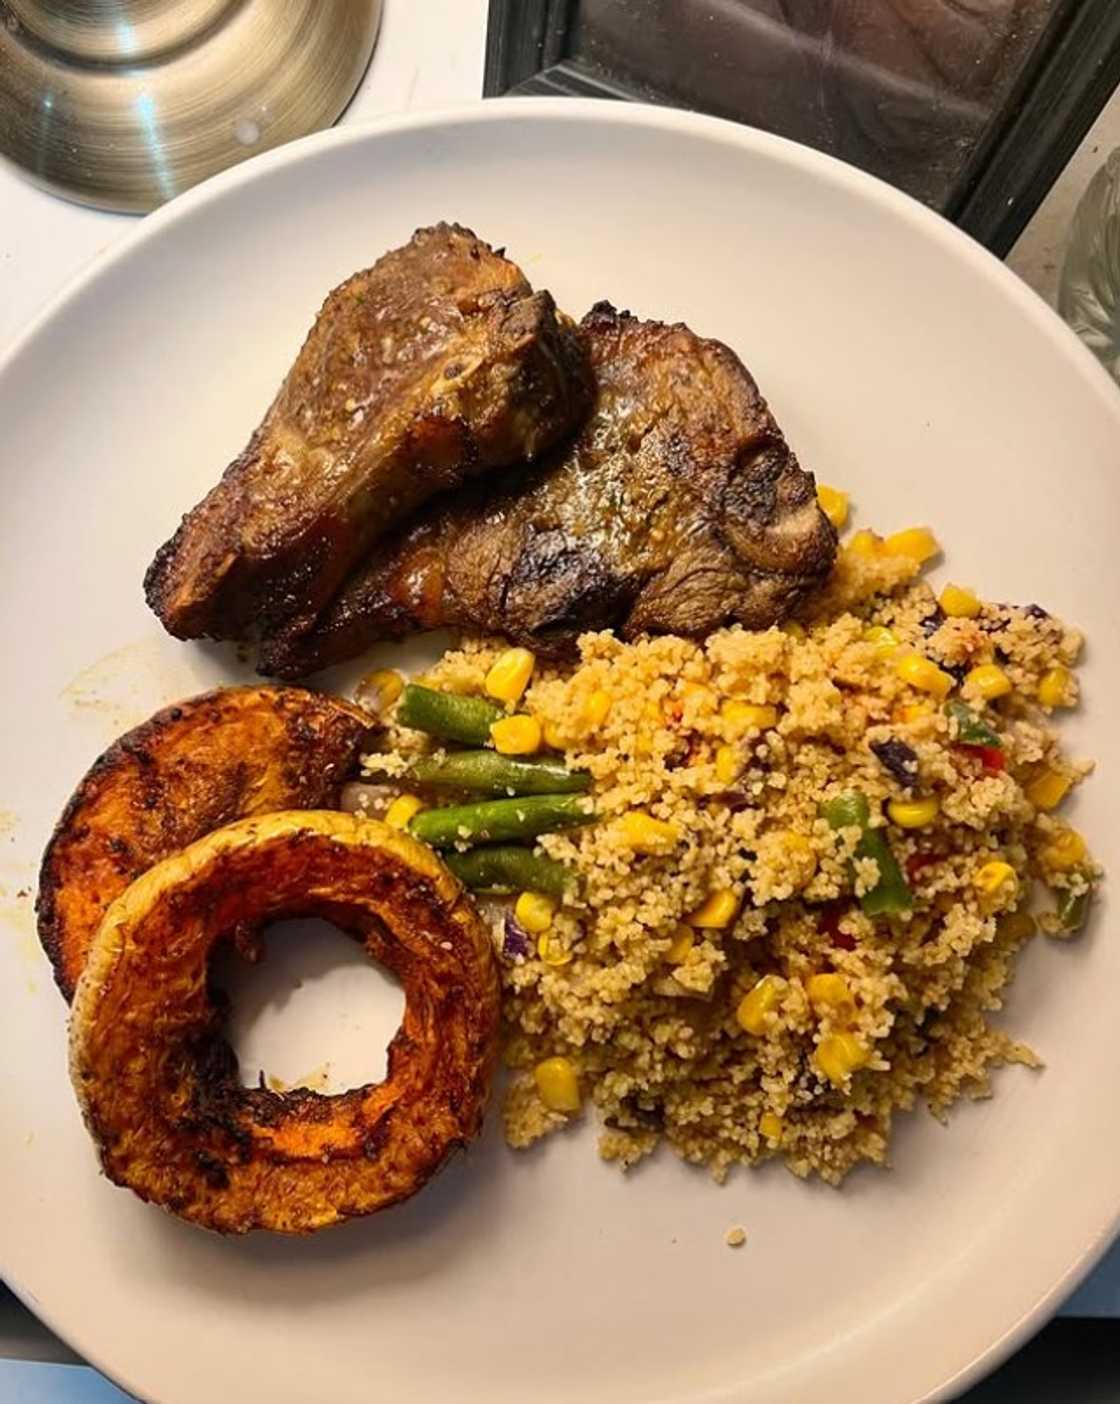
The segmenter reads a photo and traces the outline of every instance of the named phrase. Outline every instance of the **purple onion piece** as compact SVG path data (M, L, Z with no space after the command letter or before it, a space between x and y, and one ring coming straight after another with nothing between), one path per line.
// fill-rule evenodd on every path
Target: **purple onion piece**
M991 604L991 608L1000 612L993 616L988 617L980 621L979 627L986 633L997 633L1006 630L1010 623L1010 606L999 604Z
M339 799L339 808L345 812L370 817L382 817L398 793L392 786L356 781L351 781L342 786Z
M531 937L508 909L504 915L502 953L504 958L515 961L529 958L532 951Z
M712 801L725 805L733 814L754 807L755 802L749 794L741 790L729 789L716 792L709 796Z
M917 782L919 773L919 763L917 754L909 745L897 738L892 737L883 740L872 742L870 748L880 762L901 787L910 788Z
M940 628L946 617L939 605L935 607L935 611L923 619L920 624L923 635L928 638Z

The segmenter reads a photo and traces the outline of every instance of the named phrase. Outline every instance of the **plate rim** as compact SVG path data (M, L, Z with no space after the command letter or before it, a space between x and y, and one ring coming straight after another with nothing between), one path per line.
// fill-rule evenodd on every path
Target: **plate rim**
M164 228L284 167L314 161L320 151L372 143L397 132L500 123L514 116L520 124L554 120L692 133L724 146L771 155L783 164L800 168L813 178L833 183L915 226L988 282L995 283L1095 392L1103 411L1120 427L1120 396L1106 370L1054 310L1005 263L934 210L876 176L792 139L708 114L646 103L622 103L596 98L502 97L386 115L322 130L256 155L203 181L142 218L66 280L0 353L0 383L32 344L90 286L146 242L160 239ZM1069 1294L1087 1278L1120 1234L1120 1197L1110 1218L1058 1279L1038 1299L983 1350L939 1384L918 1395L906 1394L907 1404L931 1404L950 1399L991 1373L1045 1324ZM102 1364L99 1349L87 1350L75 1332L58 1327L51 1311L7 1272L0 1261L0 1278L24 1306L101 1374L133 1397L141 1398L124 1375Z

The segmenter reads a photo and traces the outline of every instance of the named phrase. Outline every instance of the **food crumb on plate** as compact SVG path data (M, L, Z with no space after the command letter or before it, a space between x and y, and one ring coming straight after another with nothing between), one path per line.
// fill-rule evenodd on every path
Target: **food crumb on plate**
M746 1243L747 1237L746 1230L741 1226L737 1225L729 1228L725 1235L725 1243L732 1248L737 1248L742 1246Z

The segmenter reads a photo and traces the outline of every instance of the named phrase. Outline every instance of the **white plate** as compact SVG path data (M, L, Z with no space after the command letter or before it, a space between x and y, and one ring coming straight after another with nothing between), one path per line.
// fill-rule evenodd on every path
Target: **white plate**
M921 1112L901 1126L893 1172L861 1171L839 1193L770 1167L718 1187L665 1154L627 1179L597 1160L591 1128L514 1157L495 1133L409 1205L308 1241L223 1241L179 1224L99 1179L65 1076L64 1009L35 946L28 899L37 857L66 795L96 753L117 731L166 701L234 676L227 652L173 643L145 610L139 582L153 550L244 442L290 362L326 290L425 223L455 218L502 245L575 315L599 297L727 340L754 370L805 465L854 493L860 521L884 528L929 521L948 545L950 573L997 598L1043 602L1090 630L1085 713L1069 729L1102 763L1077 812L1103 861L1120 872L1113 802L1118 782L1116 606L1120 396L1072 336L1009 272L937 217L856 171L786 142L702 117L618 104L516 100L316 136L234 169L155 214L46 313L0 369L0 449L4 491L0 639L7 670L0 715L6 829L0 840L7 936L0 949L0 1190L3 1273L56 1330L133 1392L162 1404L392 1400L644 1404L706 1400L897 1404L955 1390L1033 1330L1098 1256L1116 1225L1120 1186L1117 1008L1120 956L1103 913L1082 942L1033 947L1009 1001L1008 1018L1048 1059L1045 1073L1004 1072L995 1100L961 1109L947 1131ZM311 983L296 1063L329 1045L350 1067L377 1066L398 998L367 980L365 1003L349 991L345 1028L332 1015L339 975ZM733 1253L722 1237L737 1222L751 1231L747 1247Z

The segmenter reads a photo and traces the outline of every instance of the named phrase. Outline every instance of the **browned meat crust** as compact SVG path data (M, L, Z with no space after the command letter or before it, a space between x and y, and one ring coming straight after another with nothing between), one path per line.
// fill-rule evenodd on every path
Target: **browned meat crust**
M221 689L165 709L120 739L92 765L63 812L42 860L37 905L39 935L64 997L71 999L94 935L109 904L140 874L214 829L234 819L284 809L329 807L337 802L340 786L352 771L375 723L360 709L337 698L300 689L263 687Z
M501 633L545 651L566 652L585 628L614 627L627 639L645 632L699 636L730 621L761 629L785 618L827 574L835 557L836 534L816 503L813 477L801 469L752 378L731 350L682 326L643 321L600 302L582 322L598 386L594 412L572 445L556 453L532 478L508 478L500 490L480 484L422 512L400 542L375 549L308 634L265 642L260 671L295 678L355 655L372 642L442 625Z
M376 821L322 812L263 815L227 826L149 870L114 902L99 930L75 996L71 1024L71 1076L108 1178L196 1224L229 1234L258 1228L301 1234L387 1207L415 1193L480 1128L496 1054L500 994L489 933L469 898L430 849ZM241 1087L208 979L210 954L229 933L277 918L303 914L323 916L351 933L371 955L399 975L407 999L403 1024L390 1045L387 1079L330 1097L303 1089L285 1094Z
M147 600L170 633L182 638L244 639L283 625L294 631L313 620L372 540L435 494L490 470L533 459L579 424L590 397L585 360L575 329L558 315L548 292L534 293L517 266L460 226L442 224L424 231L330 293L276 399L245 450L157 554L144 579Z

